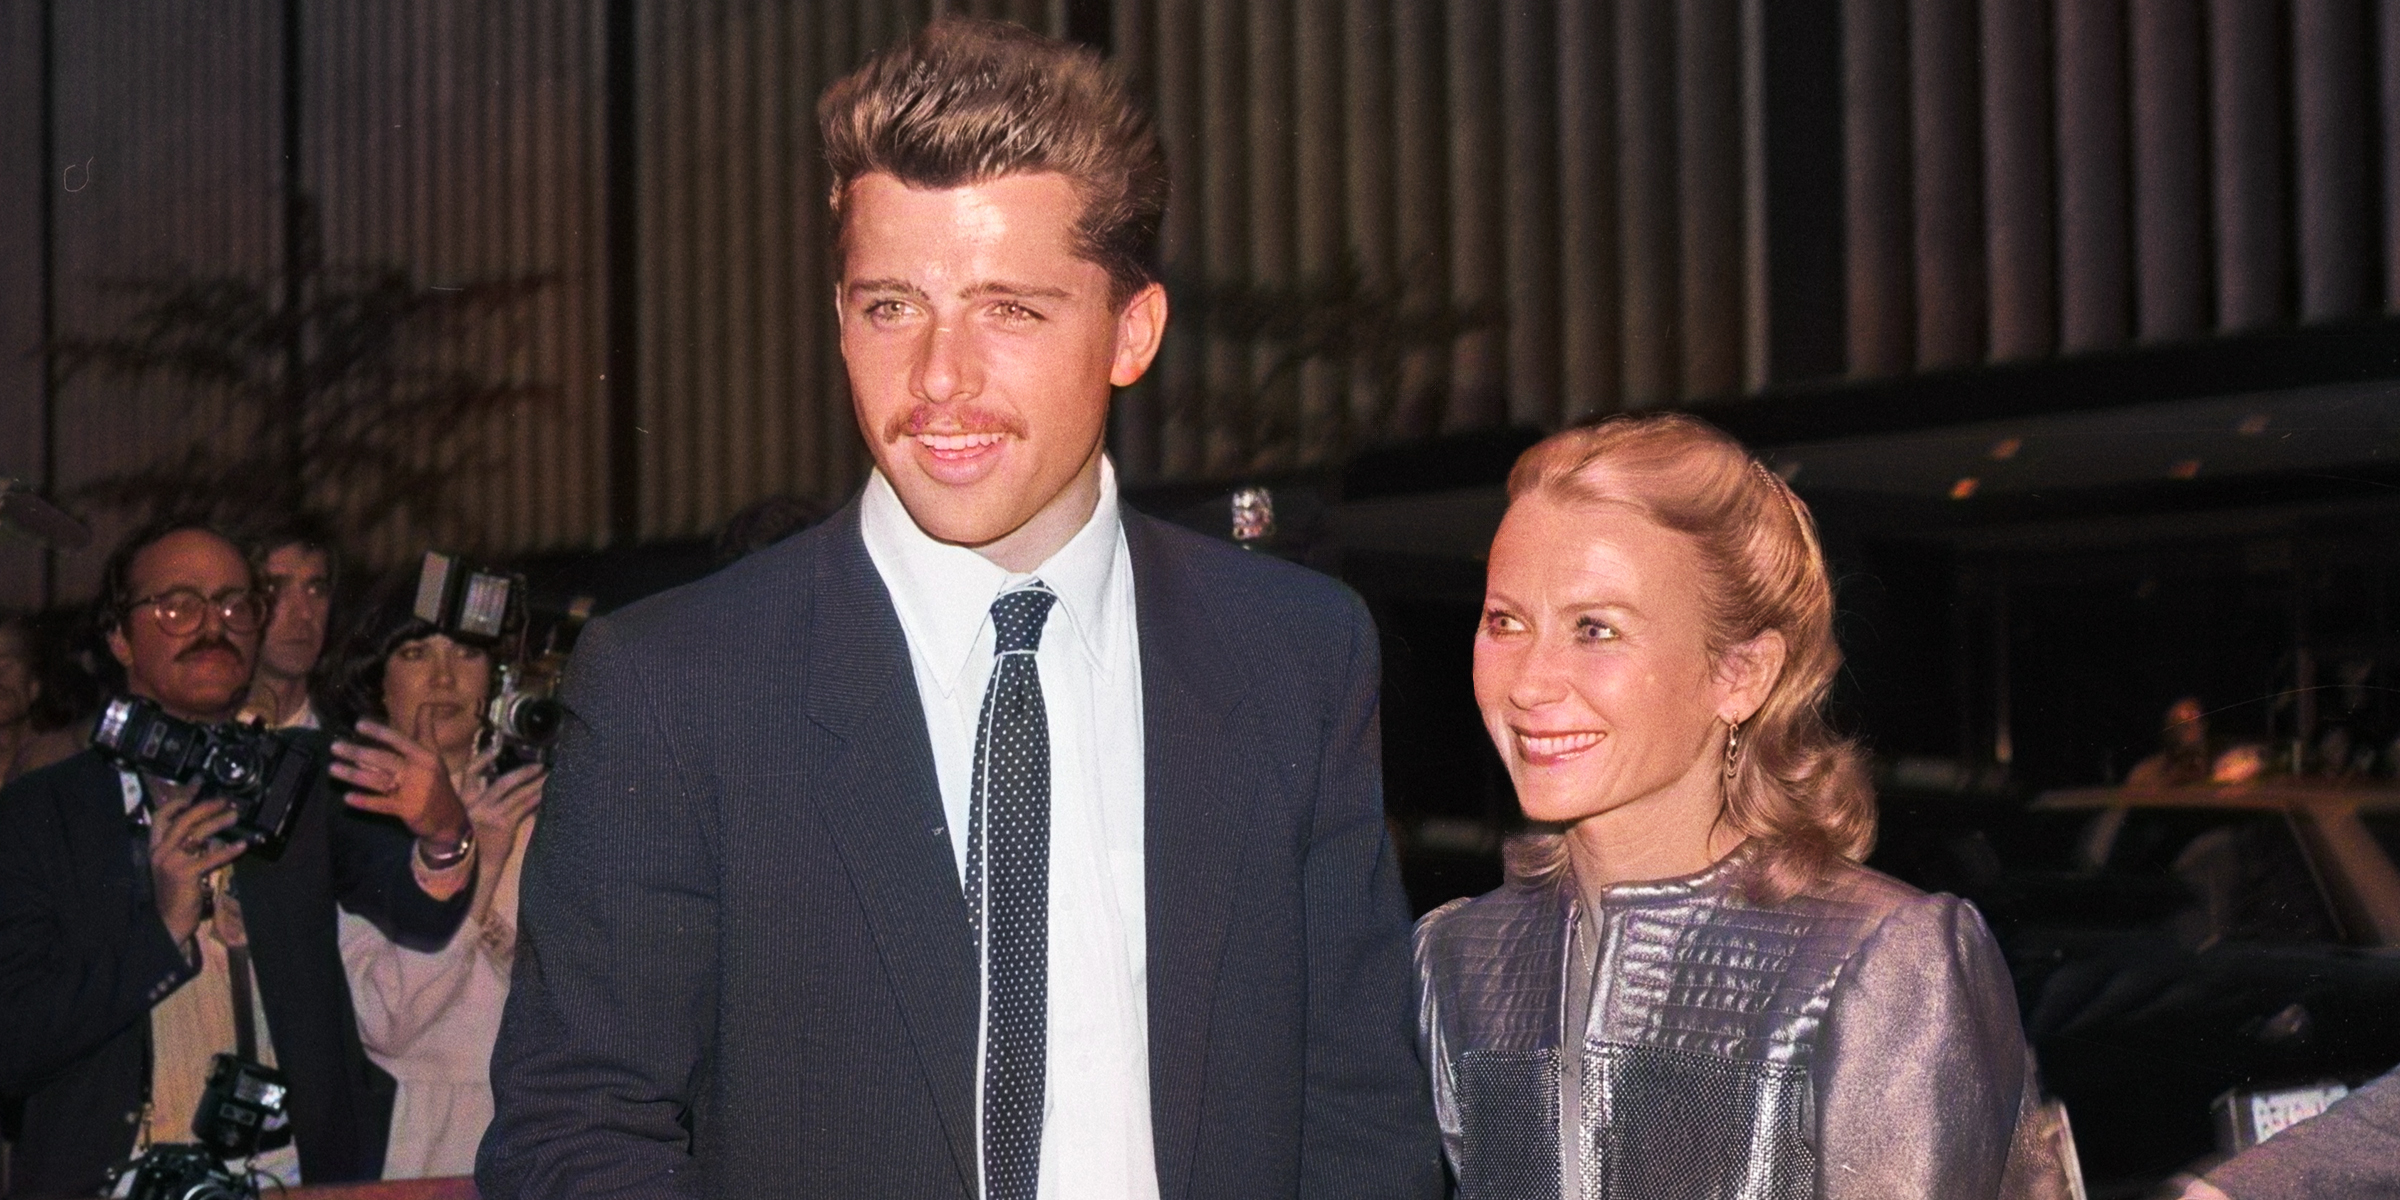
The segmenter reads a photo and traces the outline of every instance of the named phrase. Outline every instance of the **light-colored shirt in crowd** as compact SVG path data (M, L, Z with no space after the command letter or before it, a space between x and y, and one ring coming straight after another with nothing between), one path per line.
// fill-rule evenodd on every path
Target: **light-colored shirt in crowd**
M1079 533L1031 573L1013 574L970 549L937 541L917 527L884 476L873 474L862 498L861 525L866 548L898 611L925 716L950 843L963 887L976 732L996 645L989 607L1000 594L1038 579L1059 598L1047 618L1036 658L1049 727L1052 771L1048 907L1046 1086L1038 1187L1039 1200L1152 1200L1157 1194L1148 1069L1144 872L1144 739L1135 591L1112 465L1103 459L1100 500ZM977 1094L980 1111L983 1024L979 1017Z
M248 948L238 897L224 883L232 868L224 867L212 882L211 916L201 922L186 951L198 953L198 972L151 1008L152 1070L148 1137L154 1142L185 1142L194 1139L193 1124L215 1055L239 1050L233 986L232 947ZM244 957L256 1062L265 1067L278 1066L253 966ZM296 1144L290 1143L253 1157L249 1167L295 1187L300 1181ZM144 782L119 770L128 816L142 807ZM192 789L153 782L147 784L156 798L163 801Z
M514 949L520 867L535 820L523 821L489 898L441 951L425 953L395 945L369 921L346 911L340 914L341 947L363 1043L370 1057L398 1082L383 1176L390 1180L471 1175L478 1146L494 1112L488 1067L508 989Z

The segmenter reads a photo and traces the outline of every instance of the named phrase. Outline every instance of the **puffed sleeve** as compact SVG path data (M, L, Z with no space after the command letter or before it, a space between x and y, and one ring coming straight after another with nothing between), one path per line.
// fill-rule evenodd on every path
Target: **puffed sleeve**
M2063 1171L2040 1126L2039 1089L2004 960L1979 914L1970 904L1951 896L1920 896L1905 902L1889 915L1846 967L1827 1015L1817 1078L1819 1114L1819 1195L1827 1200L1898 1200L1921 1197L1945 1200L2024 1200L2065 1194Z
M1458 1168L1461 1145L1461 1125L1457 1107L1454 1077L1437 982L1436 928L1447 915L1467 903L1465 897L1450 901L1420 918L1413 936L1413 954L1418 983L1419 1050L1431 1078L1433 1107L1446 1161L1453 1174Z

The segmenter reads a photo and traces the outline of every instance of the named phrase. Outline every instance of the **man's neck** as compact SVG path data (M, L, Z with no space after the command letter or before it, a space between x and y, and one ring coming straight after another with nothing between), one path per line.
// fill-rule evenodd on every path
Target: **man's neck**
M258 711L268 714L269 723L279 727L290 723L301 715L309 702L305 678L274 675L261 669L254 680L253 691L261 702L252 706Z
M135 696L153 701L168 715L189 723L208 725L220 724L232 720L239 714L241 707L239 703L211 712L194 712L151 694L137 685L129 689Z
M1101 495L1102 449L1096 445L1084 465L1062 490L1035 515L1009 534L974 549L988 560L1012 573L1032 572L1075 537L1092 517Z

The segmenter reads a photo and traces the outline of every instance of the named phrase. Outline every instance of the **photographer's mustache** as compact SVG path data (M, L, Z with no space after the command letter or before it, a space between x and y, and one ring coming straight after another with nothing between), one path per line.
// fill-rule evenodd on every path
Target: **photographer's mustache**
M174 661L181 662L195 658L204 653L214 650L220 650L233 656L238 660L244 657L239 649L222 635L201 638L177 653Z

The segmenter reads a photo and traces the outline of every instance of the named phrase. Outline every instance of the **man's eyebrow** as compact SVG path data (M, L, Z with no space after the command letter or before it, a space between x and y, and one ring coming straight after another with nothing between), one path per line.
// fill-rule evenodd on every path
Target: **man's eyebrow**
M1050 299L1070 299L1071 293L1064 288L996 280L972 285L962 290L961 297L968 299L993 296L1005 296Z
M854 280L845 289L847 294L853 297L871 294L897 294L919 299L925 299L925 293L914 284L904 279L892 278Z

